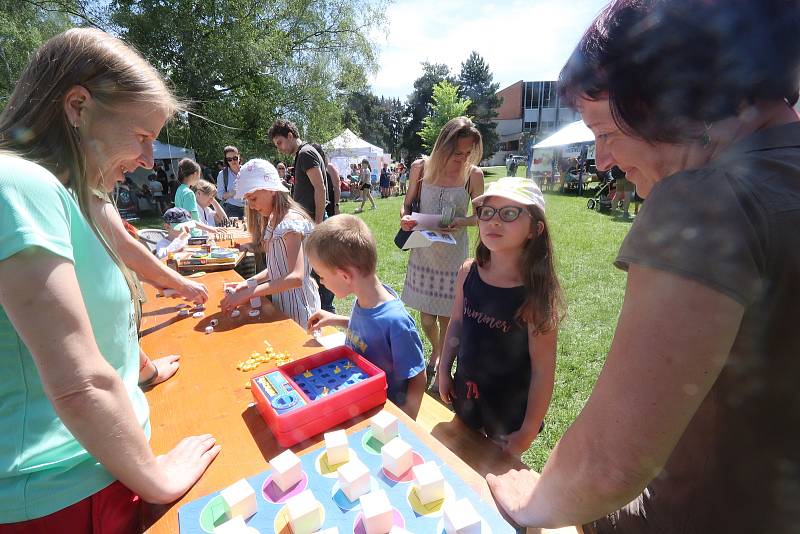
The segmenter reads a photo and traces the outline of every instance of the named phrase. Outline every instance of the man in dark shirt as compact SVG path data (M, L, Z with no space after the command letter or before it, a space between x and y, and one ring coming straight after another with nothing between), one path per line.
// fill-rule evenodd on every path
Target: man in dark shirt
M273 124L268 133L269 137L280 152L287 155L294 155L294 184L292 190L292 197L310 216L316 224L321 223L326 216L326 205L327 199L325 165L321 156L310 144L304 142L300 139L298 127L290 121L278 118ZM322 309L335 314L333 302L334 294L321 283L317 274L312 271L312 275L318 283Z
M268 135L278 150L283 154L295 156L294 166L295 172L295 180L292 197L311 217L317 224L321 223L325 217L326 193L324 164L321 156L311 145L302 141L299 136L299 131L294 123L285 119L277 119L270 129Z

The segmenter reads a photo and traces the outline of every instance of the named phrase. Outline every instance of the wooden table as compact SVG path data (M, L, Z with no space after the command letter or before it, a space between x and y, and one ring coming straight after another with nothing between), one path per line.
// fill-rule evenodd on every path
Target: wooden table
M180 369L176 376L146 393L151 408L152 448L157 455L169 451L182 437L210 432L222 447L219 455L196 485L178 502L168 506L147 505L142 518L144 529L153 534L178 533L177 510L181 505L225 487L241 478L253 475L268 469L268 460L283 451L252 404L252 394L245 386L251 373L236 371L236 363L247 358L252 351L263 351L265 339L278 351L288 352L296 359L322 350L320 345L295 323L279 312L265 299L259 319L248 318L245 310L237 319L222 316L218 306L223 294L223 283L243 280L234 270L206 274L196 280L208 285L210 299L203 319L177 317L176 299L155 298L155 291L148 287L142 326L142 347L152 359L176 353L182 354ZM504 453L486 438L465 427L444 407L426 395L416 424L389 401L384 407L393 413L489 503L493 502L483 476L487 473L502 473L511 468L525 468L521 461ZM377 408L344 424L348 433L357 432L368 424L367 419L381 408ZM291 447L298 455L323 445L318 437ZM203 330L214 317L221 321L212 334L206 335ZM261 365L257 372L268 370L268 365Z

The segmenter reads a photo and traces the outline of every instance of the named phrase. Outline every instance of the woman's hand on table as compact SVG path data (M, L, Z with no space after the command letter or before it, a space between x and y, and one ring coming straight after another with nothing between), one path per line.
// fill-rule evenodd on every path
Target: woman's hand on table
M521 526L527 526L526 508L532 499L533 491L538 481L538 474L528 470L517 470L513 469L508 472L499 476L487 473L486 480L497 505L516 523Z
M252 299L255 290L250 288L245 282L241 282L236 287L234 291L225 295L220 304L223 312L228 312L248 302L251 297Z
M182 284L177 290L178 295L188 301L191 301L197 304L205 304L208 300L208 289L204 284L184 278Z
M187 437L180 441L177 446L167 453L156 457L156 461L160 469L162 482L158 498L149 501L155 504L166 504L174 502L187 492L197 481L220 452L220 447L210 434Z
M415 226L417 226L417 220L412 219L410 215L405 215L401 217L400 224L401 228L406 231L410 231L414 229Z

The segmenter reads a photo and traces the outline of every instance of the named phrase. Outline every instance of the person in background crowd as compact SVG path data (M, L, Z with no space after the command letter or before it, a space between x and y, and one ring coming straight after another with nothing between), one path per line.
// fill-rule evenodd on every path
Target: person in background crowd
M150 191L153 202L159 214L162 214L166 209L166 201L162 184L156 179L157 175L153 173L149 175L147 184Z
M362 201L360 207L356 210L356 214L362 212L366 201L369 200L371 204L371 209L375 209L376 207L375 203L371 194L372 187L371 182L371 168L367 159L364 159L359 167L359 187L361 194Z
M224 155L224 162L225 167L219 172L216 181L216 185L219 197L225 212L230 217L235 217L241 220L244 216L244 205L243 201L235 197L235 183L240 169L241 159L238 149L234 146L226 146L223 151Z
M379 177L379 182L381 198L388 198L390 195L390 172L388 168L388 164L384 163L382 166Z
M297 126L292 122L285 119L277 119L269 129L268 136L275 146L282 154L294 156L294 189L291 197L311 216L315 223L320 223L325 217L325 208L328 195L326 184L325 165L321 156L311 144L302 141Z
M217 193L216 186L211 182L204 180L199 180L194 187L196 197L199 210L200 222L209 227L225 226L228 219L227 215L223 208L216 199Z

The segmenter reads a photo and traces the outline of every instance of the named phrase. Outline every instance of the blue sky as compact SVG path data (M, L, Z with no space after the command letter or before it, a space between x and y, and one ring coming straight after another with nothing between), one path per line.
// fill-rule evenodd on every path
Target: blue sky
M379 70L369 77L375 95L405 98L413 90L413 82L421 73L420 62L446 63L456 74L460 69L460 65L474 49L488 62L495 80L503 88L519 80L555 79L558 73L585 29L608 0L513 0L502 2L479 0L396 0L387 10L387 26L375 34L379 47Z

